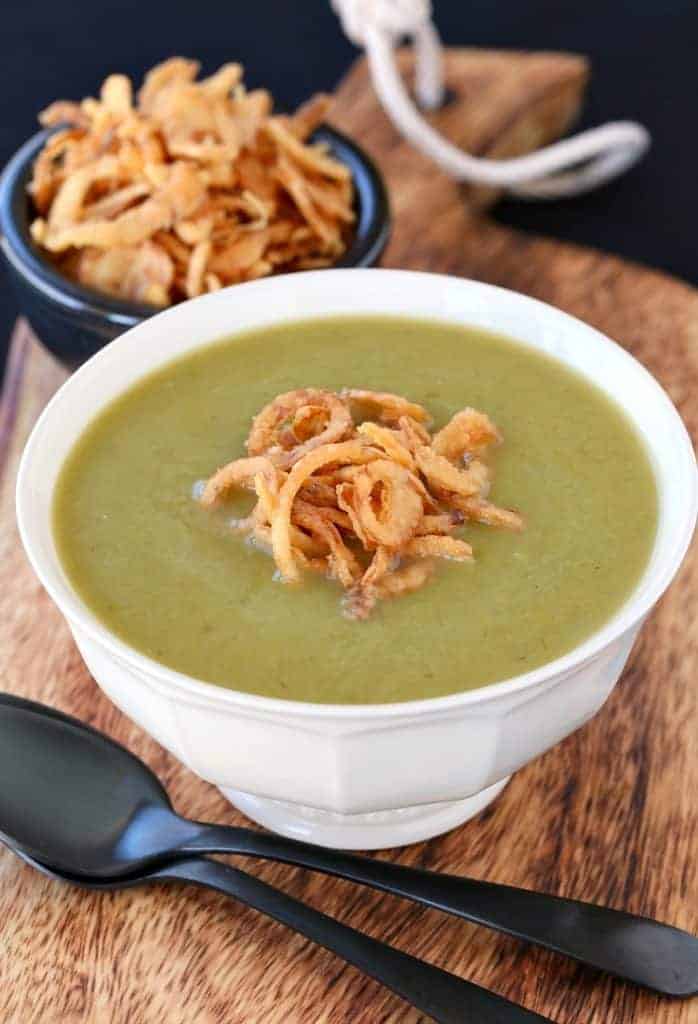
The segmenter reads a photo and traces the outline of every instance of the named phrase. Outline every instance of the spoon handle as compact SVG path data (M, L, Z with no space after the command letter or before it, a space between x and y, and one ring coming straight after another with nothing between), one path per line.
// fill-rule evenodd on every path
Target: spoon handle
M276 835L246 829L200 824L200 834L182 852L227 852L258 856L320 871L397 895L528 941L663 994L684 997L698 992L698 937L660 922L604 907L517 888L455 876L436 873L315 846Z
M554 1024L549 1019L527 1010L485 989L370 937L316 910L242 871L214 861L199 857L170 863L149 876L149 880L184 881L220 891L280 922L340 956L380 982L440 1024L547 1024Z

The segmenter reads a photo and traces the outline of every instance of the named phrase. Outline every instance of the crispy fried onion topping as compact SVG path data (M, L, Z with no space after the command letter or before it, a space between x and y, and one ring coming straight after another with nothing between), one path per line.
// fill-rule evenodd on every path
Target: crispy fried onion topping
M324 119L330 103L328 96L315 96L291 116L274 114L271 94L263 89L246 90L239 63L224 64L213 76L199 80L197 62L173 57L149 71L138 94L127 76L112 74L103 83L99 98L55 102L39 115L42 125L56 128L35 160L29 191L37 215L30 226L34 241L66 275L86 286L128 300L163 306L229 285L282 271L323 267L334 263L345 252L355 224L354 193L350 170L310 138Z
M220 505L234 488L255 492L258 501L249 516L233 521L234 531L249 534L254 542L273 557L281 581L299 582L303 570L320 572L338 581L345 590L344 611L351 619L367 619L379 601L411 593L425 585L439 558L468 563L474 559L472 546L455 532L472 522L517 531L523 529L523 520L517 511L501 508L487 500L492 475L487 453L503 439L488 415L468 407L459 412L433 436L426 427L431 418L423 407L392 393L350 389L338 393L304 387L277 396L254 417L246 445L248 454L219 468L204 485L197 499L206 507ZM357 411L371 416L357 422Z

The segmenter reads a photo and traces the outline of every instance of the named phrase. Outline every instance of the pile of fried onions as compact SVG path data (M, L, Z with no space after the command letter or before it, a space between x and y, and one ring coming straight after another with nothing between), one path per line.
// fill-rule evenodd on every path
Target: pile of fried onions
M250 536L255 544L272 554L282 581L297 582L303 569L319 572L339 581L346 591L345 614L356 619L366 619L378 601L416 591L427 581L438 557L466 563L474 558L471 546L454 533L468 521L515 530L523 529L520 514L487 501L491 472L485 460L489 449L502 442L500 433L486 414L470 407L458 412L438 433L429 433L430 416L423 407L391 393L349 389L336 393L306 387L277 396L255 417L246 444L248 455L222 466L200 489L200 502L209 508L222 502L232 489L243 488L256 492L257 501L249 517L232 521L233 528Z
M272 98L267 90L245 91L240 64L226 64L210 77L197 82L198 62L174 57L150 70L135 98L130 78L114 73L103 82L99 99L54 102L39 117L44 126L68 125L51 136L37 158L29 188L38 216L31 225L32 237L66 275L84 285L129 300L163 306L232 284L283 271L329 266L344 253L354 220L352 179L347 167L307 140L324 117L330 100L317 95L291 116L272 115Z

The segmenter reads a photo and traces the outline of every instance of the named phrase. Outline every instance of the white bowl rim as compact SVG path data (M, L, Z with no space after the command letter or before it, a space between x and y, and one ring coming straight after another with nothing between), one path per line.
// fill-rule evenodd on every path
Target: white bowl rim
M584 665L642 620L668 587L679 568L692 539L698 513L698 471L691 437L670 398L654 376L623 347L587 323L542 301L510 289L470 279L422 271L376 268L349 268L299 272L293 278L359 275L402 277L406 288L411 279L435 278L476 288L495 302L499 295L514 296L532 307L551 311L562 322L575 323L618 351L625 360L648 379L683 445L683 454L692 470L681 529L674 534L671 553L648 580L647 568L616 613L585 640L560 657L520 675L445 696L408 701L368 704L341 704L306 702L248 693L201 680L174 670L129 646L95 617L68 583L61 591L52 582L49 571L33 545L23 508L29 499L26 482L32 457L45 421L51 416L54 405L64 400L64 389L80 384L81 376L112 352L129 334L146 331L151 323L174 318L182 308L215 300L222 292L201 296L158 313L114 339L79 368L52 397L34 425L21 458L16 484L16 503L19 532L30 564L62 615L97 644L135 669L148 685L154 680L188 693L192 697L260 713L339 719L378 719L442 713L512 695L549 681L558 680ZM288 274L231 286L223 292L255 289L264 291ZM318 318L318 314L287 318L289 323ZM582 376L596 384L590 375L579 370ZM218 340L213 338L190 350ZM102 406L97 406L92 415L97 415ZM167 365L167 360L160 361L158 367Z

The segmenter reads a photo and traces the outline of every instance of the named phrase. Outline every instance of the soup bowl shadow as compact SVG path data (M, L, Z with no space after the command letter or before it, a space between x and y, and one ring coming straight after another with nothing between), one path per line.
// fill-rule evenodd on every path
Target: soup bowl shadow
M481 283L435 275L389 270L330 270L283 276L242 285L171 308L128 331L86 363L57 393L34 428L21 461L17 490L17 513L22 540L36 573L66 619L90 672L113 702L200 777L212 783L253 820L283 834L338 848L373 849L423 840L466 821L499 795L511 774L583 725L599 710L619 678L643 621L679 568L695 527L698 489L695 458L688 434L671 402L653 377L623 349L589 326L536 300ZM134 650L108 630L79 598L60 565L51 530L52 495L61 464L89 421L109 402L150 370L229 333L312 317L344 314L381 314L423 317L497 331L545 352L584 375L617 400L645 440L660 494L658 530L648 567L625 603L604 626L566 655L525 674L478 689L439 698L384 705L328 705L277 700L221 688L174 671Z
M28 140L9 161L0 178L0 247L21 314L26 317L42 344L69 369L77 367L120 334L159 312L158 308L113 297L83 286L62 274L38 248L31 237L30 225L34 215L27 190L35 159L55 129L45 129ZM355 231L346 251L337 263L337 267L372 267L377 263L389 238L391 218L387 191L379 171L364 151L351 139L329 126L320 126L312 136L313 141L325 144L332 155L350 169L355 189L354 209L356 217Z

